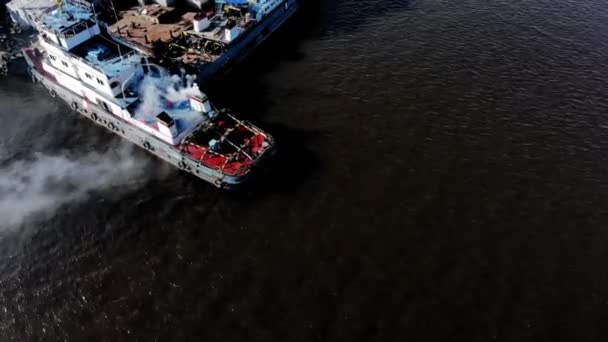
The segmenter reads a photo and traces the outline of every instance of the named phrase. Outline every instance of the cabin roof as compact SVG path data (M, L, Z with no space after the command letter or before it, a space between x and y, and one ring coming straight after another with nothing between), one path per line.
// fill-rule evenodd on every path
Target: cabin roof
M127 69L132 68L133 63L137 63L141 62L141 56L137 55L133 50L125 46L116 43L100 35L97 35L72 49L71 53L90 64L94 66L110 78L115 77Z

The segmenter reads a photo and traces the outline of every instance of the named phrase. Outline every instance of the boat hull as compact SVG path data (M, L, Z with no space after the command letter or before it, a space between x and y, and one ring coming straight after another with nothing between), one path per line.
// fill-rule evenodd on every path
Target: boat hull
M176 147L158 139L124 120L106 111L101 107L89 102L81 96L62 86L33 67L31 71L32 80L48 89L51 97L60 98L70 105L72 109L97 124L122 137L152 154L188 173L208 182L219 188L234 188L247 180L252 172L239 176L227 175L219 170L210 168L199 162L190 158Z

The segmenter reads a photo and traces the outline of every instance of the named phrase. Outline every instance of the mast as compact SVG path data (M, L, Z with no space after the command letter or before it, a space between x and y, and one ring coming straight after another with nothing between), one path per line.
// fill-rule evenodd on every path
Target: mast
M63 14L64 10L63 12L63 0L56 0L60 13Z

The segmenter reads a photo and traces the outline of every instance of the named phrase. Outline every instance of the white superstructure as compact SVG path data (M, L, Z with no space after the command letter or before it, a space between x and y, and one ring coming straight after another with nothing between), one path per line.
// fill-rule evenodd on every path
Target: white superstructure
M207 118L201 106L190 107L190 96L206 98L193 83L190 78L186 90L178 88L187 86L185 80L165 75L159 67L147 64L145 57L105 36L92 10L81 5L64 2L63 6L48 13L38 24L40 45L47 55L42 63L44 71L53 76L57 83L82 97L82 102L72 105L85 108L93 104L168 143L173 145L177 144ZM155 76L145 75L150 71L154 71Z

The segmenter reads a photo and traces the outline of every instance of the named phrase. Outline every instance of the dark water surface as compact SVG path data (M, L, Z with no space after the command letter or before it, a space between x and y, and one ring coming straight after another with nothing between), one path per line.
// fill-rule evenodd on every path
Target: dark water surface
M0 341L196 340L201 341L601 341L607 339L608 303L608 80L608 2L585 0L414 1L328 0L309 4L302 16L244 65L219 81L209 92L216 100L276 135L281 147L272 167L254 184L238 193L224 193L177 171L70 112L67 106L51 99L44 90L18 77L1 79L0 96Z

